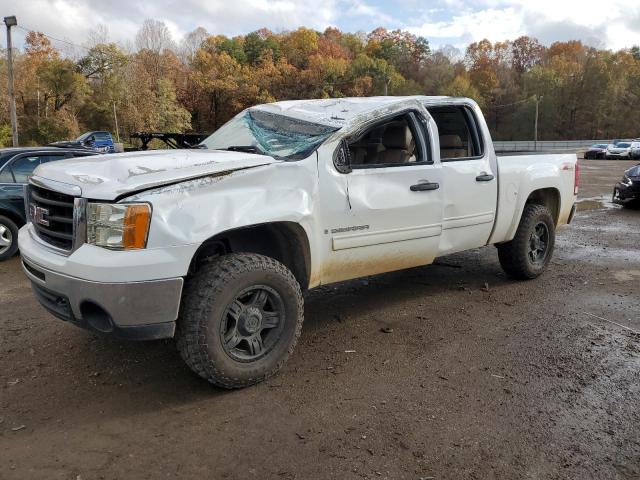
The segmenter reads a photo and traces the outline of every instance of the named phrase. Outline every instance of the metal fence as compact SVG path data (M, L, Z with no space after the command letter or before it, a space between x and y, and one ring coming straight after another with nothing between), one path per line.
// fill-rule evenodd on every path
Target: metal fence
M532 141L493 141L496 152L518 152L549 151L567 151L574 152L588 149L591 145L598 144L610 144L613 140L573 140L569 141L540 141L536 142Z

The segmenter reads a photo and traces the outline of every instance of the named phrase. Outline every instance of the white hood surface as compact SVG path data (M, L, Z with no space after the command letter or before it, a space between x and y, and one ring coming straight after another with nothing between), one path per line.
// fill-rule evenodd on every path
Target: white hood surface
M81 187L83 198L102 200L113 200L143 190L196 178L225 173L279 162L272 157L241 152L199 149L191 150L159 150L118 154L111 154L77 158L47 163L40 166L34 171L34 176Z

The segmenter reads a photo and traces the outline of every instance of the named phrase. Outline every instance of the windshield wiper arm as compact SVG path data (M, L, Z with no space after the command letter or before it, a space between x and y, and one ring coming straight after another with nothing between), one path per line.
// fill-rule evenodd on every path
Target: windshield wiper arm
M262 155L266 154L256 146L250 145L242 145L238 146L229 146L223 150L251 153Z

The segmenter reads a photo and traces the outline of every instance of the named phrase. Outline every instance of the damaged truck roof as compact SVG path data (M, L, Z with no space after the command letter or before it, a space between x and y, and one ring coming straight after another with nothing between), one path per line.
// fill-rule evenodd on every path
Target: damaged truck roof
M46 179L80 188L82 197L99 200L115 200L140 191L212 175L220 176L235 171L267 165L285 160L298 160L309 155L321 144L341 136L347 136L378 118L411 108L422 110L433 101L442 104L454 99L450 97L374 97L284 101L250 107L239 114L215 132L200 145L203 149L175 150L160 150L96 156L89 158L63 160L45 165ZM279 115L298 122L280 122L268 119ZM43 167L38 167L33 174L36 181ZM252 149L259 153L253 153L246 149Z

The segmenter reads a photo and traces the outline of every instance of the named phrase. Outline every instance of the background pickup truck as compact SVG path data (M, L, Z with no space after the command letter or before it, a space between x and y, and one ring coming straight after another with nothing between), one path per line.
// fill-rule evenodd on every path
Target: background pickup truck
M334 282L427 264L439 256L491 244L496 244L501 265L510 277L529 280L541 274L552 256L556 227L572 221L579 177L575 155L496 156L480 109L472 100L443 97L385 97L292 101L261 105L246 109L201 143L198 149L142 152L60 161L37 168L26 193L30 221L18 234L24 270L40 303L57 317L91 329L133 339L175 338L182 357L195 372L212 383L227 388L245 387L276 373L297 343L303 320L303 290Z

